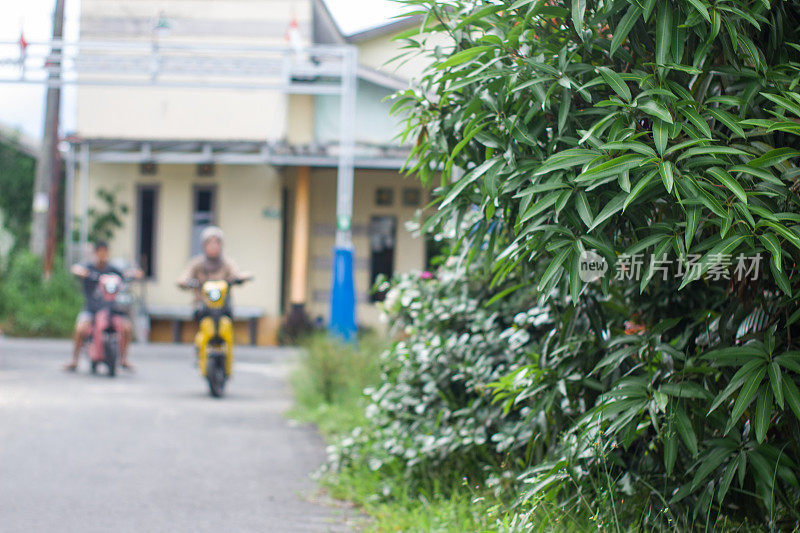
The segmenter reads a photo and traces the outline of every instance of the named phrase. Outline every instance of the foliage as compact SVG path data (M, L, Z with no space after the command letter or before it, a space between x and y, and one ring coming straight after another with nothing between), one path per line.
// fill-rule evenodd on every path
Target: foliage
M122 227L124 216L128 214L129 210L128 206L117 199L116 192L102 187L97 190L97 197L101 205L100 207L90 207L87 212L89 221L89 227L88 238L90 242L105 241L111 241L116 230ZM80 227L80 223L76 223L76 228ZM77 234L73 237L77 240Z
M346 343L322 333L315 333L305 338L301 345L304 351L300 364L290 377L297 405L290 413L292 417L316 423L324 434L331 435L351 430L364 422L364 389L379 382L378 354L382 351L384 343L379 337L372 335L360 336L357 345Z
M35 159L28 155L7 144L0 143L0 212L4 218L0 222L0 227L4 227L10 231L14 238L15 248L27 244L29 237L32 212L32 194L35 175Z
M411 54L427 50L434 63L415 87L399 95L394 109L408 113L406 137L416 137L412 170L429 183L440 168L439 207L424 226L435 231L476 211L481 217L459 236L474 260L488 263L488 284L501 298L476 304L487 314L519 298L548 308L552 324L547 331L526 328L533 338L529 362L498 377L492 387L508 412L496 427L536 428L531 440L533 464L521 478L526 488L522 506L546 495L593 504L610 497L620 523L651 528L713 526L727 520L785 528L799 527L800 354L798 350L800 217L798 191L800 144L800 4L796 1L689 0L453 1L408 0L424 21L405 35ZM401 440L384 439L380 462L387 451L410 452L403 460L413 468L427 434L444 435L453 422L432 424L433 412L398 411L392 404L406 395L379 389L374 420L402 418ZM404 360L423 357L440 324L427 323L397 348L399 359L386 387L402 391L428 374L422 365L403 373ZM611 271L594 285L580 281L581 256L587 249L600 253ZM726 259L764 256L758 275L724 277ZM436 356L458 358L476 332L460 325L463 337ZM675 263L686 274L662 276L656 267L661 258ZM469 396L461 403L463 420L486 404ZM631 279L634 254L646 254L639 279ZM431 34L450 45L422 45ZM433 390L448 390L435 380Z
M50 280L43 280L41 260L34 255L24 251L19 251L13 256L8 269L0 278L0 322L5 333L16 336L66 337L72 333L76 316L82 305L83 298L72 277L58 261L54 266Z

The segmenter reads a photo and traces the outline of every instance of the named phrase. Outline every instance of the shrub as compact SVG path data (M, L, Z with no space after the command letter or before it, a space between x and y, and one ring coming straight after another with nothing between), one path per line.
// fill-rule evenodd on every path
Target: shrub
M797 162L800 155L800 6L798 2L574 0L500 2L409 0L424 21L406 34L411 53L428 50L433 63L416 87L399 94L395 108L409 113L406 135L416 138L413 169L425 183L434 179L433 169L440 168L439 207L426 224L439 229L476 211L481 217L461 237L464 244L480 244L469 255L486 264L490 286L501 298L486 307L522 296L550 308L553 327L538 336L532 361L499 378L493 387L518 427L536 425L532 441L543 453L522 478L528 503L547 495L592 506L610 499L626 526L708 528L728 519L775 528L798 527L800 440L800 352L798 348L800 229ZM384 449L424 439L425 432L449 430L427 421L434 414L401 412L410 436L399 443L384 439ZM596 284L580 280L581 260L589 250L603 257L611 271ZM764 257L758 277L724 276L731 258ZM663 276L657 269L662 258L674 262L685 274ZM396 372L387 387L405 391L411 378ZM445 358L469 345L471 331L463 330L464 339L444 351ZM646 254L637 280L632 278L635 254ZM399 352L413 359L429 347L417 346ZM386 401L375 406L386 417L398 411ZM464 418L479 405L465 399ZM556 439L538 437L544 424ZM439 46L419 44L433 34Z
M82 305L83 298L72 276L57 262L54 266L50 280L43 280L41 260L34 255L21 250L13 256L6 273L0 277L0 320L4 323L3 332L15 336L43 336L64 337L72 333L76 316Z

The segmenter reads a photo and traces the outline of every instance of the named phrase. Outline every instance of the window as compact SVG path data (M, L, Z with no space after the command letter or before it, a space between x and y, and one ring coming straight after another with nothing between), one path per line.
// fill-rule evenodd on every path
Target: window
M215 224L215 206L216 188L213 186L196 186L194 189L194 205L192 218L191 253L193 256L202 253L202 244L200 240L200 236L203 230L207 227Z
M137 193L137 227L136 250L136 260L142 269L146 278L151 279L155 277L156 270L155 266L156 252L155 240L156 236L156 221L158 209L158 187L154 185L139 186Z
M380 187L376 189L375 198L375 204L378 206L389 206L393 205L394 201L394 192L392 188L388 187Z
M402 192L402 202L405 207L418 207L421 202L421 190L418 188L404 188Z

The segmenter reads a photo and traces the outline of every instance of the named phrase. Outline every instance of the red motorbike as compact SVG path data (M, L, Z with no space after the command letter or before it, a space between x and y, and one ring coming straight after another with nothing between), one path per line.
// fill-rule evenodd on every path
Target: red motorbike
M116 274L92 274L90 278L98 280L98 290L102 299L100 309L95 313L92 332L89 342L89 355L91 363L91 373L96 374L101 363L106 366L109 378L115 376L120 353L120 339L124 334L125 319L129 310L129 294L126 290L126 284L134 278L124 278Z

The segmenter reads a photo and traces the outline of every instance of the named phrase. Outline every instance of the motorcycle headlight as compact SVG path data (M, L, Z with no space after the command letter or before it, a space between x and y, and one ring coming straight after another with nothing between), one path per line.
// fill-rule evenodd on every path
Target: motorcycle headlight
M221 293L219 289L211 289L207 291L207 297L211 302L215 302L219 301L221 297Z
M117 292L118 288L118 283L114 281L109 281L105 283L105 289L108 294L114 294Z

